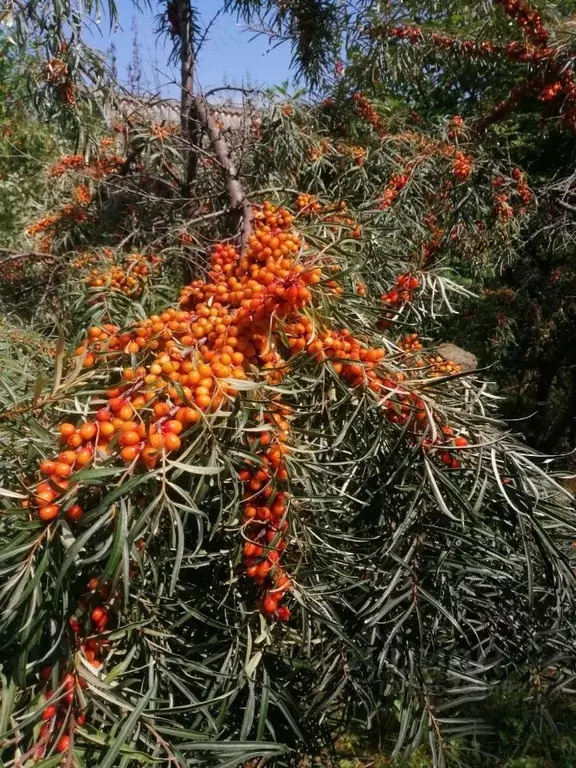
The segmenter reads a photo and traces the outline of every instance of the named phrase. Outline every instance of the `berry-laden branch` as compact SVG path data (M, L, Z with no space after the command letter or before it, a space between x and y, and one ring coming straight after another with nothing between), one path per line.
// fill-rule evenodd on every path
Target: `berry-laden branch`
M482 133L488 126L505 118L525 96L537 94L540 101L558 114L563 124L572 131L576 131L576 74L573 66L556 46L550 44L550 34L544 25L540 11L519 0L494 0L519 27L525 36L524 42L513 41L505 45L498 45L488 40L477 41L440 32L427 32L415 24L381 25L368 28L369 37L382 37L406 42L411 45L430 45L443 51L447 50L472 58L483 58L496 59L505 57L512 61L531 66L536 69L536 74L524 79L511 89L510 94L476 122L474 128L477 133Z
M103 399L87 391L83 418L69 417L59 425L60 452L41 462L39 482L29 485L29 498L22 503L22 516L45 527L45 539L58 548L60 527L77 541L96 525L104 535L118 537L119 515L114 501L102 502L96 470L122 474L114 500L130 475L133 489L142 479L167 481L172 468L184 468L185 455L175 464L170 459L205 441L208 435L229 434L237 405L250 412L236 444L242 449L233 466L244 492L233 514L241 512L241 528L234 547L243 572L259 590L253 604L268 620L288 621L291 609L285 604L298 577L297 558L291 556L297 522L291 515L298 479L291 471L295 428L293 410L278 395L278 386L291 371L302 365L330 372L352 396L370 399L391 429L421 456L424 465L452 473L469 467L469 434L450 425L423 392L429 378L450 376L455 367L435 358L417 361L418 341L412 337L403 344L408 356L401 366L387 360L385 349L371 345L371 334L338 327L318 310L328 300L337 301L343 289L333 282L332 257L313 248L302 249L302 236L293 229L293 215L266 202L254 210L254 227L244 255L230 244L215 244L206 280L198 279L182 290L179 304L123 330L107 323L89 328L86 341L77 351L87 369L98 366L104 379L108 370L122 369L121 380L112 379ZM36 745L40 755L53 750L69 754L84 735L76 730L90 715L92 691L85 687L83 669L87 663L96 675L105 675L114 662L115 637L106 634L123 628L121 622L131 592L121 590L125 576L92 556L99 542L85 537L83 557L71 563L68 579L84 591L66 607L66 640L74 658L54 650L40 679L51 679L54 695L45 693L43 719L47 722ZM395 288L383 296L384 313L412 302L421 285L416 274L398 275ZM160 525L144 545L153 547L164 531ZM102 571L85 573L84 562L99 563ZM128 561L127 574L129 578L136 563Z
M237 170L232 160L229 148L220 128L212 116L206 100L201 96L196 96L194 100L196 108L196 114L199 121L207 133L213 150L218 161L224 170L226 187L230 201L231 215L231 224L234 230L241 229L241 252L245 254L252 229L252 207L239 180Z

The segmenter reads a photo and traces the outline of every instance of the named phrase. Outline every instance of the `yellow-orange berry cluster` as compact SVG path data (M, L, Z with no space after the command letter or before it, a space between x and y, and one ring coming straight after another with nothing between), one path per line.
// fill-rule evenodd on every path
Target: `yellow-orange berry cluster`
M379 136L384 137L387 133L387 131L385 123L369 99L357 91L353 97L355 110L358 116L373 127L375 129Z
M342 156L351 158L357 166L361 166L365 163L366 157L366 151L362 146L349 144L344 142L339 142L337 146L337 150Z
M411 352L418 351L422 349L422 345L420 341L417 333L412 333L406 335L400 340L399 345L403 350L407 352Z
M248 447L255 459L238 473L244 487L242 507L243 537L243 563L247 577L263 588L260 603L260 609L264 615L286 621L290 618L290 610L281 604L291 586L291 580L281 566L280 559L288 544L287 533L289 526L287 518L289 495L286 489L288 474L284 461L289 424L287 420L291 412L290 408L276 403L271 412L265 413L261 422L262 430L253 433Z
M228 243L216 244L206 280L195 280L181 292L181 305L151 316L124 330L110 323L89 328L85 342L76 351L87 368L104 361L123 368L121 380L96 402L89 418L67 420L59 426L60 452L40 465L43 477L32 489L27 508L47 525L64 515L72 524L82 524L81 485L74 479L77 470L117 461L126 463L129 471L147 472L166 456L179 452L191 431L210 413L220 411L222 404L238 396L239 384L248 379L262 379L275 385L289 372L294 356L302 354L328 367L350 387L368 389L380 402L386 418L416 436L424 436L431 416L418 396L401 385L405 375L383 370L384 348L369 346L346 329L329 328L311 318L314 290L324 291L323 268L339 267L313 253L307 256L299 235L292 228L293 217L288 211L266 203L253 211L253 231L243 255ZM289 495L286 457L290 427L290 409L275 401L256 423L255 434L246 439L252 458L239 470L245 493L242 503L245 571L263 590L259 607L266 616L288 619L289 610L280 603L291 582L278 561L287 544ZM397 297L408 301L420 281L407 273L397 279ZM442 436L425 449L435 456L440 447L450 456L450 467L455 468L450 448Z
M461 181L468 179L471 173L473 165L472 157L460 151L457 151L454 156L452 166L454 175Z
M359 238L362 232L361 227L357 221L350 216L345 214L348 208L346 201L340 201L321 205L316 196L306 193L300 193L296 199L296 207L302 215L321 217L323 222L328 224L332 224L331 231L337 231L340 226L350 228L352 237Z
M92 288L104 288L122 293L133 298L140 296L146 283L158 268L160 263L160 257L151 254L145 255L137 253L130 254L114 264L111 250L106 249L105 254L109 255L110 265L103 269L94 268L85 279L86 284ZM77 260L79 267L80 263L87 264L89 260Z
M439 354L434 356L430 356L426 358L426 362L429 367L428 370L428 376L440 377L461 372L461 367L453 361L442 357Z
M380 202L379 208L382 210L387 210L398 196L403 188L405 187L409 180L409 173L394 173L392 176L387 186L384 191L384 194Z

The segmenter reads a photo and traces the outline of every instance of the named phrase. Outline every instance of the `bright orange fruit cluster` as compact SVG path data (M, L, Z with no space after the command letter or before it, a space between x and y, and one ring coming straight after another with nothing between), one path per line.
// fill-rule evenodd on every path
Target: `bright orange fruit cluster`
M104 288L120 292L127 296L135 298L141 295L145 285L154 271L158 269L161 260L158 256L151 254L146 255L135 253L126 256L122 255L119 260L115 261L115 257L109 249L105 249L104 256L108 253L109 266L103 269L94 268L85 279L86 284L93 288ZM75 262L80 266L82 262ZM84 264L88 263L87 259Z
M346 201L340 201L324 204L320 203L316 196L306 193L300 193L296 199L296 206L299 212L303 215L321 217L324 222L328 224L333 224L331 231L337 231L339 226L344 226L351 229L351 236L358 239L362 233L361 227L357 221L348 215L346 215L348 208Z
M320 261L317 253L303 256L301 237L292 230L292 214L267 203L254 211L254 228L243 256L231 244L219 243L214 249L207 280L195 280L181 292L181 306L151 316L125 331L109 323L89 328L85 343L76 351L87 368L103 360L124 366L121 382L107 391L105 400L88 419L60 423L61 453L41 463L42 480L33 490L28 504L43 522L50 523L63 514L75 524L84 516L78 501L79 483L74 483L74 472L118 457L136 472L153 468L162 456L179 451L189 432L208 413L237 395L240 383L247 379L262 378L275 385L286 375L296 354L303 353L326 365L350 387L368 389L378 398L389 422L405 427L409 435L424 435L431 415L418 396L403 386L404 374L383 370L384 349L367 345L348 330L326 328L327 321L314 317L313 291L332 290L322 274L339 268L326 259ZM279 603L289 587L289 579L277 563L287 543L288 476L285 460L288 444L290 409L277 402L261 416L261 428L249 445L253 458L239 472L245 491L242 507L245 526L244 563L247 575L265 589L259 605L264 614L281 619L290 616L287 608ZM420 283L413 274L399 276L394 300L409 300ZM450 451L455 447L441 436L424 448L434 455L439 447L450 457L450 467L457 468Z
M286 487L288 474L283 458L287 450L286 442L289 429L290 408L278 404L268 413L264 414L261 422L262 430L251 434L252 438L249 447L256 459L238 472L244 487L243 510L242 521L244 525L243 563L247 577L263 588L260 604L260 609L264 615L286 621L290 618L290 609L280 604L285 598L291 586L290 579L280 564L280 558L288 543L287 534L289 526L287 516L289 497Z

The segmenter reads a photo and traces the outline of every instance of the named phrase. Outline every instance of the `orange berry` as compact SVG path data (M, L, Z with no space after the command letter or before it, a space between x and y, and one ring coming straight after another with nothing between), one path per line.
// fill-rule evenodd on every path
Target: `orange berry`
M63 734L59 739L56 744L56 752L62 753L68 751L70 744L70 738L67 734Z
M123 431L119 438L119 444L122 446L133 446L137 445L140 441L140 435L136 431L131 430L127 431Z
M80 433L75 433L66 439L66 443L70 448L75 449L81 446L84 441Z
M118 417L124 421L131 420L133 415L133 409L131 405L125 404L127 405L122 406L118 412Z
M48 488L43 490L36 493L34 497L35 503L41 506L47 504L51 503L59 495L52 489Z
M115 428L113 424L109 422L101 422L99 429L100 436L105 438L110 437L114 434Z
M107 618L107 613L106 609L101 606L96 606L93 610L91 614L91 619L94 624L99 625L103 624Z
M72 435L76 432L76 428L73 424L69 423L62 423L59 428L60 434L64 437L68 437Z
M139 452L137 446L130 445L122 448L120 455L123 460L127 462L132 462L137 457Z
M88 448L80 450L76 456L76 464L81 467L84 466L90 462L92 458L92 451Z
M170 432L165 435L164 440L164 446L167 451L171 451L178 450L181 445L181 440L175 433Z
M50 504L39 507L38 514L41 520L45 522L50 522L58 516L60 509L59 505L53 504Z
M211 399L209 395L202 394L195 397L195 403L199 408L204 410L209 407L211 403Z
M87 422L82 425L79 431L81 436L83 440L88 441L92 440L96 436L97 428L95 424L91 422Z
M182 423L177 419L173 419L166 422L164 426L165 431L169 433L173 433L174 435L178 435L182 432L183 427Z
M66 511L66 516L69 520L74 521L78 521L83 515L83 509L79 504L75 504Z
M59 462L63 462L67 464L72 465L75 461L77 455L75 451L70 450L61 452L58 457Z
M71 474L71 468L70 464L63 462L65 461L60 461L55 464L54 474L60 477L66 477Z
M155 433L150 435L149 439L150 445L154 448L159 448L163 447L164 443L164 436L159 433Z
M278 605L273 595L267 595L264 599L262 605L262 609L265 614L270 615L274 614L276 612Z
M160 417L166 416L170 411L170 404L163 402L159 402L154 405L153 409L155 416Z

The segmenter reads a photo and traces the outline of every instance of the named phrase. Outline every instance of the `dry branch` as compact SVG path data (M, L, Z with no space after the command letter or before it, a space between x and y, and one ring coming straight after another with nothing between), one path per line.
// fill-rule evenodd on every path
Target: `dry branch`
M227 192L230 200L231 222L234 231L241 230L241 247L243 253L246 249L252 229L252 208L241 183L235 166L231 158L229 147L220 129L212 116L208 105L204 97L196 96L194 100L197 118L199 122L206 131L216 158L224 170Z

